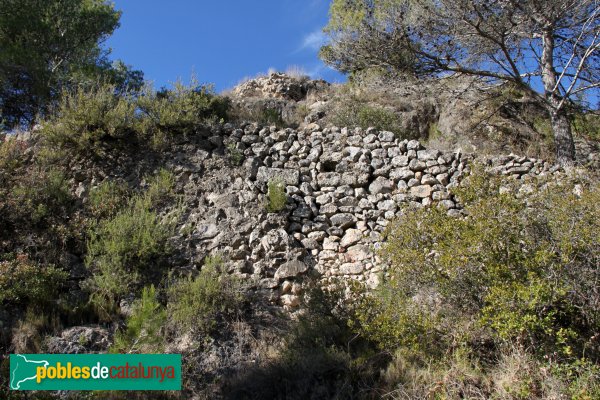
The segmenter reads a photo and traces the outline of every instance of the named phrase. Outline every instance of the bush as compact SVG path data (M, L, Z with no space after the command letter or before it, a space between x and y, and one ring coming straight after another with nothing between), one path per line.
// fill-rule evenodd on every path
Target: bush
M199 84L194 80L187 86L178 81L172 90L164 89L157 92L148 84L140 94L124 93L112 84L99 84L64 93L61 101L50 120L43 125L43 132L49 143L55 147L71 149L80 154L102 156L110 145L137 142L144 142L149 138L153 139L152 145L160 147L171 134L194 134L206 125L226 119L229 103L227 99L216 95L211 86Z
M199 274L195 277L188 276L176 281L169 287L167 295L168 299L168 311L170 326L180 333L191 331L202 334L208 334L213 332L219 322L230 318L239 313L242 300L240 281L223 271L223 260L218 256L208 256Z
M201 85L193 78L188 86L179 81L174 86L173 90L163 89L157 92L150 86L146 87L142 94L138 99L137 103L142 115L140 128L144 134L150 134L158 137L173 134L194 134L208 123L218 122L227 118L227 113L229 106L228 100L215 94L212 86Z
M59 291L64 285L68 277L68 273L53 266L44 266L34 263L25 255L5 255L3 261L0 261L0 303L9 303L15 305L30 305L39 306L49 304L55 300Z
M41 225L46 224L48 219L52 219L65 213L71 204L73 199L67 184L67 180L62 171L51 169L47 171L34 171L26 176L13 187L9 200L19 205L19 214L25 219L29 219L33 225Z
M164 334L165 325L167 318L165 307L161 305L157 299L157 294L154 286L143 288L141 298L134 304L132 313L127 320L127 325L125 331L119 332L115 337L114 343L110 349L111 353L159 353L163 351L165 341Z
M291 399L342 398L346 399L379 398L372 389L378 372L385 364L387 357L374 354L371 347L346 324L352 317L352 307L345 307L343 290L323 291L316 285L306 293L302 311L290 324L283 338L283 347L279 349L277 356L271 359L261 360L242 370L240 374L228 385L225 398L238 399L268 399L282 398Z
M113 140L135 137L136 111L136 106L132 97L128 95L118 95L115 86L110 84L99 84L90 88L80 88L73 92L63 92L60 103L52 118L44 124L42 131L50 143L59 147L73 148L78 152L85 154L95 154L99 155L103 153L101 143Z
M573 194L573 182L549 183L525 198L510 182L475 171L455 193L463 204L466 218L455 218L436 208L424 209L408 213L388 226L381 254L390 266L390 278L376 293L358 298L354 324L364 337L375 341L382 350L404 349L403 362L417 372L437 364L443 371L453 371L457 365L454 358L459 350L467 353L468 369L476 368L477 381L468 383L468 388L455 393L451 387L440 387L442 398L460 398L461 394L483 390L480 398L488 398L499 389L490 383L508 375L511 368L493 363L500 358L499 351L506 348L525 349L520 359L527 371L559 367L570 371L587 360L597 364L600 354L595 338L600 334L600 322L597 304L600 299L594 285L600 277L597 266L600 259L599 216L600 188L582 182L582 194ZM544 398L549 382L558 379L564 387L558 393L567 393L573 385L586 387L589 393L596 393L599 378L590 373L593 369L589 365L575 372L558 372L553 376L531 374L518 384L514 379L509 383L513 391L498 398ZM427 386L446 372L428 377L423 385ZM396 385L406 381L406 375L396 374ZM460 387L463 378L455 376L451 383Z
M268 182L268 189L267 198L268 202L267 207L267 211L271 213L275 213L280 211L284 209L287 203L287 196L285 192L285 187L284 183L280 180L275 179Z
M227 151L228 149L230 159L233 164L237 166L241 165L244 159L244 156L242 152L235 147L237 146L233 143L229 143L227 146Z
M88 199L88 207L94 217L99 219L114 216L119 209L125 204L129 196L127 186L110 180L106 180L96 187L91 190Z
M597 113L593 113L589 112L587 113L579 112L574 114L572 121L572 127L574 132L592 140L599 141L600 139L600 115Z
M366 104L357 98L351 97L350 99L346 99L334 109L331 121L334 125L341 126L346 126L350 127L357 126L364 128L373 127L379 130L384 130L391 131L400 136L405 135L398 116L394 112L380 106L373 106Z
M373 127L379 130L384 130L393 132L400 138L418 138L420 132L406 132L399 115L394 112L395 109L403 109L405 106L390 99L386 99L381 96L374 96L371 93L362 91L350 83L341 88L330 112L330 122L337 126L369 128ZM377 103L380 101L384 103Z
M161 218L155 210L157 203L169 195L173 181L170 174L162 172L153 178L146 193L139 194L131 198L123 209L100 220L90 228L86 260L86 264L94 274L87 283L92 294L91 299L102 314L109 315L113 312L118 300L161 272L161 265L168 252L167 240L173 232L174 224ZM105 196L112 197L110 189L101 189Z

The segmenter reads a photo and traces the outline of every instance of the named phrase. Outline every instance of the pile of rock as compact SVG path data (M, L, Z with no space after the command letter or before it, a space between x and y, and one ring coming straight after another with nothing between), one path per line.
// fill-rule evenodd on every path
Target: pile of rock
M299 304L304 279L307 275L327 283L334 279L356 279L375 287L386 268L373 251L381 245L383 231L391 220L414 208L438 207L455 216L462 215L461 206L449 191L469 172L474 155L425 149L417 140L401 140L393 132L332 127L323 128L313 123L300 130L247 124L236 126L230 124L178 141L158 159L136 160L112 160L109 172L83 166L74 172L76 193L84 198L91 187L106 179L120 178L132 182L134 167L147 166L149 172L164 164L175 173L183 210L178 232L170 241L175 250L171 265L186 270L200 270L206 255L220 252L228 261L229 271L251 282L273 302L292 308ZM541 160L511 155L480 160L498 174L510 175L521 182L540 175L558 173L559 168ZM284 183L287 199L286 208L278 213L267 213L267 186L273 180ZM244 159L240 166L233 162L233 154Z
M328 82L321 80L310 80L307 76L297 77L291 76L284 73L272 72L267 75L246 81L234 88L231 94L235 97L240 98L248 98L252 97L269 98L298 101L304 100L310 91L322 91L330 86Z
M390 221L408 209L432 206L443 208L451 215L461 215L461 207L448 190L469 172L473 156L425 149L419 141L398 139L392 132L331 127L323 129L314 123L301 130L281 129L250 124L237 128L227 125L223 133L223 147L246 156L243 166L229 170L222 162L224 149L216 149L200 158L184 151L176 156L173 168L180 173L179 180L185 183L181 189L191 210L182 228L192 231L190 238L179 238L176 243L186 243L186 251L181 252L186 260L196 260L192 268L200 266L202 258L209 252L222 252L231 262L231 271L258 282L257 289L268 292L272 301L291 307L299 305L302 275L313 274L325 282L341 277L364 281L371 286L376 286L384 267L373 251L380 246L382 233ZM517 179L555 172L558 168L542 161L512 155L485 160L496 173L512 175ZM274 180L283 182L289 202L286 209L277 214L266 213L266 196L268 183ZM186 159L199 165L190 167ZM181 168L183 164L187 165L185 174Z

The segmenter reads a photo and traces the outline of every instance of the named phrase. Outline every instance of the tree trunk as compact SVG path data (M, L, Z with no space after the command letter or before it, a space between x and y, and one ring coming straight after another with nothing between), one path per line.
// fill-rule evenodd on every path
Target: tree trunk
M548 26L543 33L543 46L541 58L541 65L542 79L544 86L548 109L550 114L553 133L555 142L557 160L562 166L574 164L575 159L575 148L569 120L564 107L564 103L560 96L556 73L554 66L554 50L555 48L553 26Z
M573 164L575 160L575 149L574 142L571 130L571 126L567 114L563 109L558 111L554 110L550 112L551 120L551 124L553 132L556 150L556 157L560 165L564 166Z

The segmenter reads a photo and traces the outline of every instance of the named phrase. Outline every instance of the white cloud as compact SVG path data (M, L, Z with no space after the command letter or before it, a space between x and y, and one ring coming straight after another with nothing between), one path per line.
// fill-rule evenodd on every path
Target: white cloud
M308 49L315 51L325 44L327 39L324 33L320 29L315 31L314 31L305 36L303 40L299 50L303 50Z

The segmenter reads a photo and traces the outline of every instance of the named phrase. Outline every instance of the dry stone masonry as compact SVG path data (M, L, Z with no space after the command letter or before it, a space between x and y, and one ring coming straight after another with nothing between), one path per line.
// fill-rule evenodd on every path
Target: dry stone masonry
M180 249L180 262L191 268L200 268L202 258L209 253L219 252L230 261L231 272L253 281L257 290L264 291L273 302L292 308L299 305L303 280L307 275L326 282L336 278L361 280L373 288L377 285L384 268L375 251L381 244L383 231L392 219L413 208L432 206L442 208L452 215L461 215L461 208L449 191L469 170L473 157L459 152L445 153L425 148L417 141L400 140L392 132L331 127L322 129L317 123L300 130L282 129L249 124L238 128L227 124L219 134L207 139L214 147L211 151L200 150L189 144L182 146L179 154L174 156L171 167L176 171L188 210L180 230L182 236L174 239ZM519 179L556 172L558 168L544 161L511 155L487 160L492 171ZM273 180L283 182L289 202L281 213L267 213L266 208L267 184ZM243 154L244 160L241 166L228 169L222 162L225 152Z

